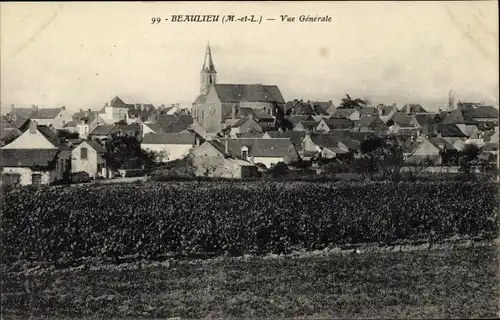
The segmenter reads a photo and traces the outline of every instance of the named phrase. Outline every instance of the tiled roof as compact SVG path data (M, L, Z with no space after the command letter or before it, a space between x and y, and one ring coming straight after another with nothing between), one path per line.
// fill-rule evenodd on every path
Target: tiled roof
M37 128L40 133L56 147L58 147L61 145L61 141L58 137L56 133L50 128L44 125L38 125Z
M88 111L81 111L76 113L72 115L73 120L77 122L82 122L80 121L84 120L88 123L92 122L95 118L96 119L99 113L98 111L90 111L86 110Z
M408 127L410 126L412 121L415 118L412 116L402 112L397 112L392 116L391 120L396 124L397 124L402 127Z
M305 138L306 132L302 131L287 131L283 132L275 131L269 131L265 133L270 136L272 138L289 138L298 150L302 150L302 142Z
M195 145L196 134L192 132L187 132L183 133L149 133L145 135L142 141L142 144L172 144L191 145Z
M234 139L228 139L228 145L229 149L232 153L241 154L241 148L245 146L249 149L249 156L262 157L284 157L291 150L296 150L291 140L289 139L262 139L264 138L256 139L243 139L238 138ZM220 141L223 145L225 143L225 139L221 139Z
M301 124L303 128L308 129L312 129L316 128L319 123L320 122L314 121L298 121L300 122L296 125Z
M278 87L275 85L249 84L215 84L214 87L215 91L221 102L225 103L230 102L266 102L285 103L285 102Z
M236 121L231 127L236 128L240 127L242 125L248 121L250 119L245 117L243 118L242 118Z
M436 123L435 118L437 114L433 113L422 113L420 114L415 114L414 117L416 120L419 126L423 126L426 124L427 124L431 125Z
M380 120L381 121L379 117L375 115L376 116L366 116L361 118L360 120L354 121L354 125L357 127L370 127L378 120Z
M499 110L493 107L494 106L478 105L480 106L474 105L467 105L463 107L464 114L465 113L474 118L498 118L499 116Z
M236 136L238 138L262 138L264 134L265 133L259 132L247 132L243 133L237 133Z
M65 123L64 127L66 128L71 127L76 127L76 122L74 121L70 121L66 123Z
M458 108L450 112L442 113L441 114L445 116L444 120L441 122L444 124L461 124L472 125L477 124L477 121L469 115L466 114L459 109Z
M193 119L191 115L161 115L158 120L154 123L153 127L157 128L161 128L164 133L178 133L185 130L189 128L192 123L193 125Z
M417 128L401 128L396 132L395 131L394 135L401 136L413 136L418 135L419 131L419 129Z
M350 117L353 113L357 111L356 109L337 109L334 114L330 117L333 118L346 118Z
M372 115L377 115L379 114L377 109L373 107L364 107L359 110L361 116Z
M406 105L401 108L400 112L407 113L415 114L416 113L427 113L427 111L419 104L404 104Z
M98 142L94 140L87 140L86 143L99 153L105 153L105 148Z
M109 135L117 131L117 129L116 125L112 124L106 125L108 124L104 125L99 125L94 128L89 134L90 135Z
M332 118L328 119L324 119L323 121L327 124L330 129L346 129L353 128L354 124L352 120L344 118Z
M190 129L202 137L205 137L206 132L204 128L200 125L198 123L194 122L189 126L189 130Z
M126 104L122 99L117 96L113 98L110 103L110 106L114 108L129 108L135 106L132 104Z
M43 167L48 167L54 160L59 153L59 149L2 149L0 152L1 165L7 167L32 167L36 166Z
M227 153L226 154L224 142L222 142L217 140L213 140L211 141L207 141L207 143L208 143L225 156L228 157L230 157L236 159L243 160L239 154L240 153L235 153L233 152L228 148L229 149Z
M396 109L396 112L398 112L397 107L396 105L390 105L392 106L384 105L378 105L377 107L381 112L380 116L386 116L388 115Z
M488 142L483 146L482 151L489 152L498 152L499 143L490 143Z
M289 116L285 117L287 120L293 124L295 124L301 121L313 121L314 119L312 116L308 115L292 115L294 116Z
M156 110L152 108L148 110L137 110L133 108L131 108L127 110L128 116L131 118L139 118L143 121L145 121L152 117L154 117L154 115L158 113L158 110ZM153 106L151 105L150 105L151 107Z
M445 140L441 138L435 137L431 137L433 138L428 138L428 140L429 142L440 150L456 150L455 147Z
M60 113L62 108L39 108L35 109L31 108L14 108L10 113L12 114L10 115L15 115L17 117L33 119L54 119Z
M333 135L329 135L320 134L316 135L311 135L310 137L313 143L318 146L324 148L322 147L329 148L337 148L339 145L340 140L335 136Z
M439 124L438 127L438 133L440 133L442 137L466 137L466 136L460 129L456 124Z

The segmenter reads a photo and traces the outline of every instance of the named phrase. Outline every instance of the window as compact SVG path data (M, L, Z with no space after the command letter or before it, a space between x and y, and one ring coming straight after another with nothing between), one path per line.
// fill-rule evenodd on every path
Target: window
M246 160L248 157L248 151L246 150L242 150L241 157L242 155L242 158Z
M32 185L39 186L37 185L41 185L41 174L32 174Z
M88 149L83 147L81 149L80 156L81 154L81 159L85 159L84 160L88 159Z
M204 119L204 110L202 110L201 118Z

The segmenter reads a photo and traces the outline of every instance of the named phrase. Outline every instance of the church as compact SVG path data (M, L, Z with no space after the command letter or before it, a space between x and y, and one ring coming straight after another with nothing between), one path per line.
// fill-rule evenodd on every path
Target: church
M221 84L217 83L217 72L213 60L210 45L208 44L206 50L203 66L200 73L200 93L192 105L192 115L194 120L205 129L207 135L212 136L220 132L224 129L230 126L243 117L254 118L256 121L264 123L273 123L280 110L284 110L285 101L279 89L276 85L251 84Z

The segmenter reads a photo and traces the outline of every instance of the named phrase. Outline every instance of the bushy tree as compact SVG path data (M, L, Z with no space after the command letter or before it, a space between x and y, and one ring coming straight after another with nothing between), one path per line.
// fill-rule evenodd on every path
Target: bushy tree
M150 167L154 164L154 158L153 154L141 149L140 142L134 137L123 135L114 135L106 142L105 151L105 157L108 165L117 169L138 169Z
M346 94L346 98L343 98L338 108L339 109L360 109L366 107L366 106L368 102L364 100L359 98L354 98L356 99L351 98L349 94Z

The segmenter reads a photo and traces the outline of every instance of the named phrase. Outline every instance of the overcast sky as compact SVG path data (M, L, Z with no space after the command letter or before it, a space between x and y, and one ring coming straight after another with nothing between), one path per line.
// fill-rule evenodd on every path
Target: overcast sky
M199 75L207 42L211 43L219 83L258 83L278 85L286 99L333 100L336 105L345 93L380 103L420 102L430 109L446 104L448 91L451 86L458 100L486 101L498 106L498 10L496 1L475 2L278 2L238 3L234 2L180 3L141 2L129 3L1 3L1 104L56 106L66 105L70 109L97 109L118 94L125 102L164 104L179 102L189 106L199 93ZM166 18L173 14L232 14L239 15L252 14L278 19L260 24L170 23L151 24L152 16ZM331 15L332 23L280 23L279 14L295 15Z

